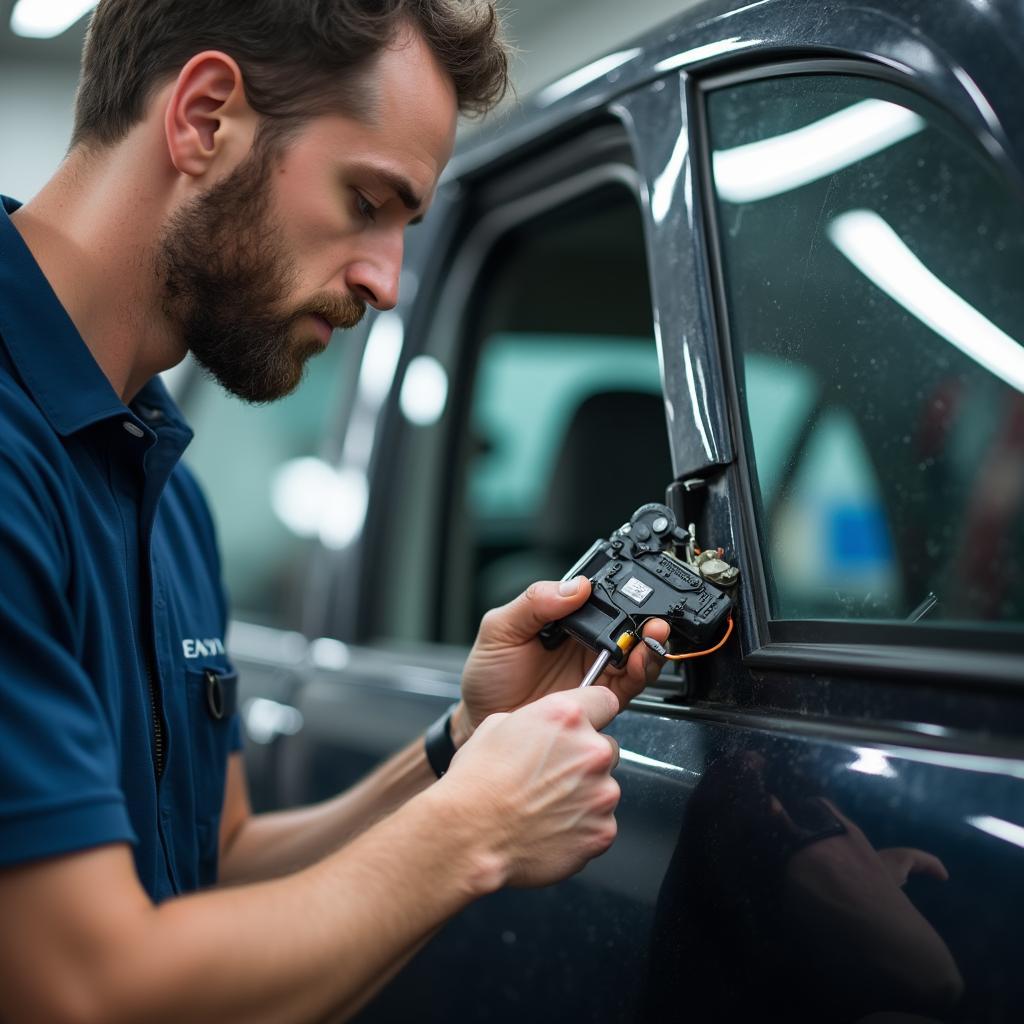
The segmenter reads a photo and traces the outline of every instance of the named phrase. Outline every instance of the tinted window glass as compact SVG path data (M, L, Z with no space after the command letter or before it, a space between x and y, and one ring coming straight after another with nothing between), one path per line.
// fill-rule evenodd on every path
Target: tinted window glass
M1002 180L974 141L936 109L894 86L855 77L797 76L739 84L710 93L708 106L724 285L772 600L775 617L1020 622L1024 619L1024 291L1024 209L1019 196Z

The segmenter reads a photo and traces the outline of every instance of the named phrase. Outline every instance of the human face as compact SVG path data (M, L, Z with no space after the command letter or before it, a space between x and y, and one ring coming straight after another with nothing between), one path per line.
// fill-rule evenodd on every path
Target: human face
M168 225L158 251L158 269L162 278L164 309L199 364L227 390L248 402L267 402L291 393L300 382L307 360L322 349L333 328L357 325L366 305L354 296L319 292L295 308L283 308L280 298L292 292L297 274L295 258L285 248L276 218L271 212L269 183L274 161L271 153L255 153L230 176L175 213Z
M169 221L157 258L164 287L164 308L198 362L227 389L250 402L270 401L295 389L308 359L327 345L333 328L355 326L368 304L383 310L396 304L405 228L423 215L453 145L457 105L452 84L420 37L409 31L380 55L367 77L373 88L372 114L359 119L338 114L313 118L279 148L257 149L226 178L176 212Z

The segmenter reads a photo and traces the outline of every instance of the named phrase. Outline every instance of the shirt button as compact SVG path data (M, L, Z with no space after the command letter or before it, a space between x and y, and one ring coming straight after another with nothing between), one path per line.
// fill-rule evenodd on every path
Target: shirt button
M140 438L144 436L144 430L134 423L130 421L123 421L123 428L130 434L135 437Z

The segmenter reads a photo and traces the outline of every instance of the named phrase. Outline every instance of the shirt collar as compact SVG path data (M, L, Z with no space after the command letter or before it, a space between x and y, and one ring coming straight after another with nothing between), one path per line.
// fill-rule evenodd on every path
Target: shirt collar
M66 436L113 416L135 418L152 431L164 425L189 430L161 381L155 377L140 391L134 404L140 409L139 417L122 402L93 356L9 216L22 204L0 195L0 336L29 394L58 434Z

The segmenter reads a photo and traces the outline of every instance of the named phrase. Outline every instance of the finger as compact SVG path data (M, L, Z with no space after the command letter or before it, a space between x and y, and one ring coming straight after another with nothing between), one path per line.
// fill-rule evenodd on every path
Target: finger
M488 642L516 644L532 639L542 627L551 622L562 618L581 607L590 596L591 588L589 578L580 575L569 581L536 581L511 602L487 613L481 623L480 637Z
M769 810L774 820L787 832L794 838L799 837L802 833L784 806L775 794L769 794Z
M618 765L620 760L620 748L618 742L614 739L616 738L606 735L603 738L611 745L613 757L610 771L614 771Z
M619 700L611 690L602 685L594 685L587 688L564 692L561 696L578 703L592 726L599 731L608 725L616 716L620 709Z
M857 836L867 841L862 831L856 823L842 813L837 806L832 800L822 796L815 798L820 800L847 830L850 835Z
M639 687L632 695L636 695L642 687L649 684L659 677L665 660L641 642L636 645L627 662L626 671L632 683ZM652 619L643 626L642 633L644 637L651 637L663 645L667 642L671 628L665 620Z
M665 643L669 637L670 629L669 623L663 619L650 619L644 625L642 632L643 637L651 637L657 640L661 643Z
M878 851L878 855L896 884L903 886L911 874L923 874L941 881L948 881L949 873L939 858L925 851L914 848L887 848Z

